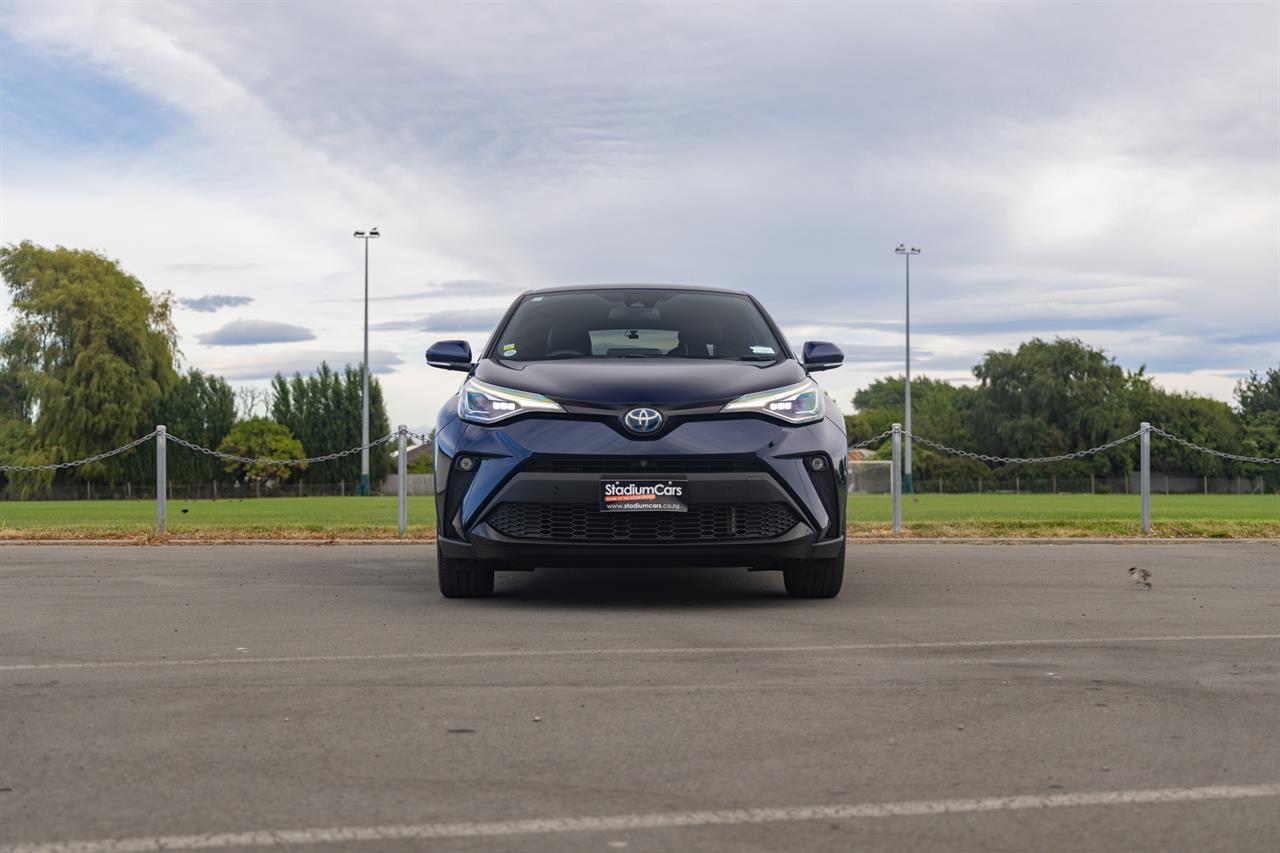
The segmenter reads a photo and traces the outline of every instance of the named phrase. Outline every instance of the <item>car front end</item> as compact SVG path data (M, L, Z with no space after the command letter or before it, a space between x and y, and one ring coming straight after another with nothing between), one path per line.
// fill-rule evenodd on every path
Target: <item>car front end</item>
M435 438L436 514L439 558L446 564L478 574L543 567L653 564L784 569L843 560L846 466L844 421L837 407L808 373L839 363L838 351L806 364L792 356L755 300L735 293L748 304L731 310L758 311L764 326L733 344L723 322L657 319L658 313L678 317L714 312L719 304L639 288L602 292L608 301L586 338L575 328L572 348L556 346L558 333L516 313L520 306L548 302L566 290L523 295L476 364L460 351L451 360L447 341L433 347L428 360L437 366L465 365L470 375L440 412ZM571 296L560 314L576 317L591 313L576 306ZM531 340L550 342L523 359Z

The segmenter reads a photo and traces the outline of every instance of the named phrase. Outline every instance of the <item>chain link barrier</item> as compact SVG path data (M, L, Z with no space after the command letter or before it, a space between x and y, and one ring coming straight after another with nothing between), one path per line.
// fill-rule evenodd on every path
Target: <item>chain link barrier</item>
M1142 431L1137 431L1102 445L1083 450L1068 453L1042 457L1004 457L977 453L953 448L923 437L917 436L904 430L903 435L909 437L917 443L948 454L966 457L987 462L1026 464L1041 464L1082 458L1109 450L1141 437Z
M209 456L249 464L276 464L290 466L307 465L341 458L394 441L398 438L399 432L394 431L367 444L324 455L299 459L252 458L230 454L202 446L171 433L165 433L168 441ZM30 472L67 469L100 461L128 451L151 440L159 434L159 430L154 430L122 446L82 459L38 465L0 465L0 473ZM408 431L409 435L425 441L426 437Z
M81 466L106 459L134 448L150 440L158 434L158 429L153 431L120 447L78 460L38 465L0 465L0 472L29 472L64 469Z
M1043 464L1082 458L1107 451L1141 437L1142 431L1138 430L1115 440L1083 450L1043 457L1004 457L958 449L903 430L901 434L918 444L944 453L992 463ZM308 465L346 457L396 440L400 432L396 430L366 444L328 454L298 459L251 458L214 450L171 434L166 435L167 440L197 452L217 458L249 464L274 464L290 466ZM94 463L128 451L156 437L159 431L154 430L122 446L82 459L37 465L0 465L0 473L60 470ZM1186 448L1230 460L1257 464L1280 465L1280 458L1258 457L1230 453L1203 446L1182 438L1158 427L1152 426L1150 432ZM859 449L878 444L894 433L890 428L873 437L848 445L848 449ZM432 440L429 435L406 430L407 436L423 444Z
M361 452L367 448L373 448L397 439L399 432L393 431L382 437L371 441L367 444L324 455L299 459L280 459L244 457L211 449L189 441L172 434L167 434L167 440L212 457L250 464L273 464L289 466L298 466L333 460Z
M848 450L865 448L878 443L884 439L892 435L893 430L889 429L876 436L848 445Z
M1233 454L1209 448L1199 445L1168 432L1158 427L1152 426L1149 431L1184 447L1226 459L1251 463L1280 465L1280 458L1257 457Z

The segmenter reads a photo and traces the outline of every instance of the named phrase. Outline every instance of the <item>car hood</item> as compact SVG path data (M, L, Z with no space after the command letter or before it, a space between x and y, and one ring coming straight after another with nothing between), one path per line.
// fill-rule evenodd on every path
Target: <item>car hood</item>
M561 403L580 403L588 406L641 405L676 407L724 403L746 394L784 386L801 381L806 376L803 368L794 360L786 359L771 363L724 361L700 359L653 359L604 358L522 362L481 360L475 374L483 382L543 394Z

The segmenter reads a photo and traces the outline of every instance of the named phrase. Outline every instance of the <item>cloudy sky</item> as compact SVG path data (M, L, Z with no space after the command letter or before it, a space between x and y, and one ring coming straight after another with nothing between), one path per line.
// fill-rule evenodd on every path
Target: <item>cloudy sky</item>
M425 426L462 377L424 367L421 353L434 338L466 337L478 348L511 295L526 287L599 281L695 282L747 289L760 296L794 342L828 338L845 348L847 366L820 378L842 400L873 377L901 371L903 268L892 247L905 240L924 250L913 266L913 365L918 372L963 381L983 352L1037 336L1077 336L1108 349L1126 368L1145 364L1164 386L1227 398L1241 372L1280 364L1280 3L466 3L6 3L0 9L0 239L101 249L155 290L173 291L185 360L239 383L359 358L363 246L351 232L377 225L385 236L371 246L371 361L388 390L392 421Z

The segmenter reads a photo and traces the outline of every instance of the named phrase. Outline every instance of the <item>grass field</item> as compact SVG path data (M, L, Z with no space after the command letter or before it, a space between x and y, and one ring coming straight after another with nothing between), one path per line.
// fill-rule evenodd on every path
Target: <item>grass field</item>
M914 499L903 496L903 532L915 536L1140 536L1140 499L1137 495L1042 494L1017 496L1006 494L923 494ZM1152 495L1153 535L1172 537L1280 538L1280 495ZM881 535L891 532L891 499L885 495L850 495L847 515L851 535Z
M260 537L316 539L341 538L395 538L396 501L395 497L288 497L253 499L168 501L168 527L170 538L247 538ZM0 538L97 538L150 537L154 534L155 503L151 501L83 501L62 501L0 502ZM434 505L432 497L410 497L409 502L409 537L434 537Z
M903 503L904 533L909 536L1139 536L1139 498L1121 495L924 495ZM395 538L396 501L394 497L305 497L231 500L169 501L169 537L173 539L263 538L318 539ZM83 501L0 502L0 539L120 538L153 540L155 505L149 501ZM1152 504L1154 535L1165 537L1280 538L1280 495L1153 495ZM889 535L892 506L887 495L851 495L847 512L851 537ZM410 538L434 537L432 497L409 498Z

